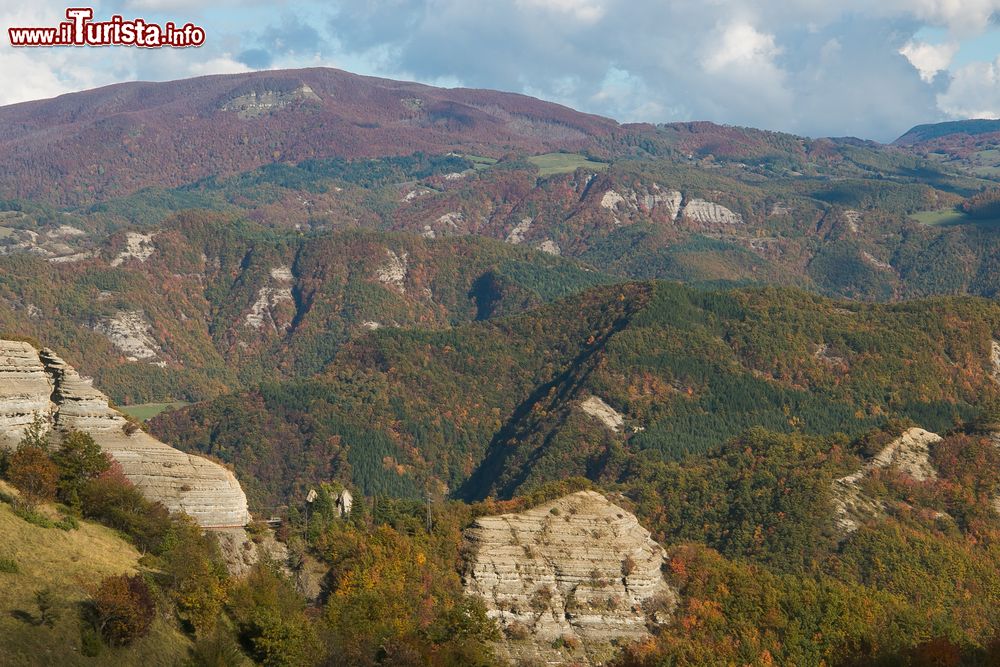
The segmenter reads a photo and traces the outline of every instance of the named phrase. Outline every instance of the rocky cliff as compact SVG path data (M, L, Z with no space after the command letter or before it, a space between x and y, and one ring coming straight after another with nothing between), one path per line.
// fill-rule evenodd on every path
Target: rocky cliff
M12 447L20 440L26 427L39 415L56 434L76 430L89 433L106 453L121 465L127 478L148 498L163 503L169 510L186 512L203 527L244 526L249 520L246 497L233 473L222 466L203 458L183 453L130 426L124 416L109 406L108 399L51 350L37 351L31 344L14 341L0 341L0 446Z
M661 574L665 553L633 515L594 491L580 491L521 513L481 518L466 532L468 557L464 579L467 593L484 598L489 616L497 620L507 636L499 651L515 661L540 661L550 664L601 664L613 651L612 646L649 637L649 626L664 621L675 603L675 595Z

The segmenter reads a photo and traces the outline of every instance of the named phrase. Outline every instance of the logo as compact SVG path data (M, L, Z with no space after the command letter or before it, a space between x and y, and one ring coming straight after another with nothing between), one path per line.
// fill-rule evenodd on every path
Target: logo
M93 21L94 12L92 8L68 8L65 13L67 20L54 27L8 27L9 43L15 47L94 46L131 46L145 48L177 48L198 47L205 43L206 33L203 28L190 23L180 26L171 21L162 25L139 18L128 20L119 15L113 15L109 21Z

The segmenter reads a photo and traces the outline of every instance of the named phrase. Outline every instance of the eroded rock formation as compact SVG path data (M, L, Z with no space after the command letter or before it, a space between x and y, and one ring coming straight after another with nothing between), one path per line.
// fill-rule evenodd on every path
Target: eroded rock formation
M34 347L27 343L14 341L0 341L0 444L15 444L23 437L25 428L33 422L36 414L47 415L51 412L50 395L52 391L51 381Z
M94 388L51 350L36 351L30 344L12 341L0 341L0 446L13 447L38 414L56 434L76 430L89 433L106 453L121 465L126 476L146 497L160 502L172 511L184 511L204 527L243 526L249 521L246 497L233 473L217 463L176 450L131 425L122 414L110 407L106 396Z
M836 513L835 523L844 534L854 532L863 522L881 514L884 510L882 502L865 494L862 490L862 483L874 470L895 466L903 473L918 481L937 478L937 474L930 461L929 446L941 440L940 435L915 427L907 430L885 447L862 468L849 475L833 481L833 496Z
M469 555L464 580L467 592L484 598L489 616L497 620L508 639L498 648L514 660L537 660L551 664L572 663L599 664L613 652L612 645L649 636L649 626L664 621L675 604L675 594L661 574L666 554L632 514L593 491L580 491L521 513L479 518L466 534Z
M742 217L738 214L727 208L719 204L701 199L696 198L689 201L683 209L683 216L700 223L713 224L738 224L743 222Z

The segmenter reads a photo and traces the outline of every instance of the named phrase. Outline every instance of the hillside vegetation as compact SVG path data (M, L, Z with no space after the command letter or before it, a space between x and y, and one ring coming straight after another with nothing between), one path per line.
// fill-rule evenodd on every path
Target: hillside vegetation
M594 489L635 516L668 553L662 573L675 593L642 610L653 627L640 645L615 642L615 667L730 665L995 665L1000 661L1000 238L997 225L1000 134L991 120L920 126L891 146L855 139L816 139L702 122L625 125L519 95L416 85L315 69L230 75L159 84L133 83L0 109L0 335L52 347L165 443L219 460L235 470L256 517L277 517L281 525L207 534L189 520L145 499L82 433L64 433L57 448L38 425L0 466L0 664L50 664L488 667L501 664L495 642L530 643L528 626L497 626L462 581L477 545L462 532L480 516L522 511L582 489ZM524 619L550 608L554 592L521 567L539 557L530 544L508 544L524 584ZM596 607L619 608L597 572L576 573ZM545 649L580 656L574 636L559 636ZM565 513L542 510L546 523L580 527ZM584 529L582 545L605 535L599 527ZM636 562L620 561L623 587Z
M687 453L709 451L753 425L781 432L855 435L895 417L909 418L932 430L946 430L975 416L978 405L997 393L990 357L991 341L1000 329L1000 306L978 299L937 299L890 306L841 303L795 290L759 289L705 292L667 283L634 283L594 289L539 310L440 331L382 330L345 345L321 376L284 383L264 383L259 389L162 415L153 421L153 430L166 441L232 462L247 484L250 501L270 506L297 496L314 481L332 478L356 484L366 492L420 497L429 482L477 499L493 493L504 498L545 481L579 475L598 480L618 479L629 460L676 460ZM588 396L597 396L621 415L622 425L616 432L579 407Z

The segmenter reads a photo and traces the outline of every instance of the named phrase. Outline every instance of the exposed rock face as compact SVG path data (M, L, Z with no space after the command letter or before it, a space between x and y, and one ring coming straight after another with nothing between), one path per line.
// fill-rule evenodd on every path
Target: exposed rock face
M600 204L603 208L610 210L614 210L618 205L626 203L626 199L619 193L613 190L607 190L602 197Z
M565 663L598 664L610 654L612 643L648 637L648 625L663 621L675 603L675 594L663 578L664 550L653 540L634 515L608 501L602 494L584 490L521 513L481 518L465 533L471 556L464 578L467 593L483 597L490 617L496 619L509 638L499 649L513 658L539 660L553 664ZM553 648L553 642L561 638L563 648Z
M222 106L223 110L236 112L239 118L246 120L260 117L298 102L320 102L321 99L307 84L303 83L295 89L288 89L283 86L277 86L273 89L251 90L228 101Z
M991 372L991 376L995 382L1000 383L1000 342L991 339L991 346L990 355L992 371Z
M0 341L0 446L16 444L23 437L25 428L33 422L36 415L42 416L47 422L53 407L50 398L52 391L52 383L43 366L34 347L27 343L12 341Z
M294 277L290 267L286 265L280 265L282 266L275 267L270 270L270 275L275 280L284 283L290 283L293 281Z
M384 284L394 289L402 294L406 292L405 281L408 271L408 253L404 252L398 255L391 250L386 249L387 260L377 271L378 280Z
M282 569L287 574L291 574L287 567L288 555L287 545L276 540L271 530L267 530L256 542L250 538L245 528L238 527L220 529L213 531L218 541L223 560L229 573L236 577L240 577L248 573L264 557L270 559Z
M153 363L163 351L153 337L152 328L142 311L120 311L114 316L101 321L94 327L97 332L104 334L115 347L130 361L146 361Z
M919 481L937 478L937 474L929 460L929 446L943 439L938 435L920 428L913 427L909 429L879 452L861 469L849 475L833 481L833 494L836 513L835 523L845 534L857 530L861 523L880 514L884 509L881 502L864 494L860 487L865 478L874 470L895 466L903 473Z
M534 219L530 217L525 217L512 230L505 239L507 243L515 244L519 244L523 242L527 233L530 229Z
M184 511L204 527L243 526L249 521L246 497L232 472L206 459L181 452L159 441L139 429L133 430L124 416L109 406L108 399L48 348L38 352L29 344L0 340L0 443L9 447L17 443L27 425L39 414L58 434L76 430L89 433L107 454L121 465L126 477L148 498L160 502L172 511Z
M653 187L657 192L645 195L643 202L648 211L661 206L665 208L670 219L675 220L680 213L682 202L682 193L678 191L669 191L659 192L659 187L655 183Z
M616 212L633 213L643 210L648 214L656 209L662 209L670 220L676 220L681 210L682 200L682 193L678 191L672 191L662 190L659 185L653 183L649 191L644 193L631 189L625 190L625 195L613 190L606 191L601 198L600 204L603 208Z
M614 432L618 432L624 424L624 419L622 415L615 410L599 397L595 396L591 396L581 403L581 407L584 412L600 420L609 429Z
M269 274L271 278L278 286L266 286L258 289L254 303L250 306L250 310L245 316L245 326L259 330L267 329L275 333L284 334L291 328L295 313L294 297L291 286L294 280L291 268L285 265L270 268Z
M155 247L153 243L153 235L148 235L135 232L128 232L126 235L126 248L115 257L110 263L112 267L118 267L126 261L134 259L144 263L155 251Z
M537 245L536 249L549 254L557 256L561 255L561 249L555 242L549 239L546 239Z
M859 231L859 227L858 223L861 221L862 215L859 211L850 209L844 211L844 218L850 231L856 233Z
M245 325L258 330L263 329L266 325L275 332L286 333L291 327L291 322L276 315L282 303L292 303L294 299L291 289L287 287L263 287L258 290L256 299L245 317Z
M688 202L683 211L683 215L690 219L700 223L717 224L737 224L743 222L742 216L719 204L701 199L695 198Z
M862 251L860 254L863 259L873 266L880 269L892 272L893 268L890 264L879 259L866 251Z

